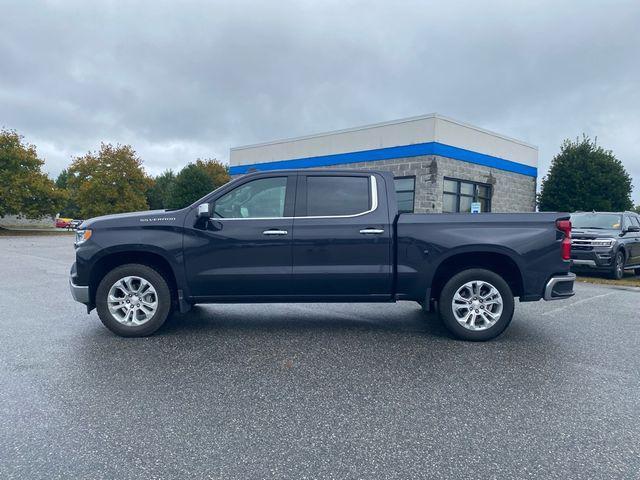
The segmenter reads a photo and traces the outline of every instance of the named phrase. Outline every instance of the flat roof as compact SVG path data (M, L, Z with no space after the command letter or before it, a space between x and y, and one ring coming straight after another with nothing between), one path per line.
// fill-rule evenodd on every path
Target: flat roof
M331 136L339 134L366 130L380 127L410 123L421 120L430 119L441 119L457 125L475 130L479 132L499 138L538 150L538 146L526 142L515 138L511 137L458 120L435 112L428 114L415 116L399 119L336 130L329 131L295 137L284 138L275 140L240 146L230 148L230 151L236 151L253 148L293 142L310 139Z
M421 156L436 155L529 175L537 177L538 148L531 144L435 113L431 114L284 139L231 148L229 157L232 175L254 170L316 167Z

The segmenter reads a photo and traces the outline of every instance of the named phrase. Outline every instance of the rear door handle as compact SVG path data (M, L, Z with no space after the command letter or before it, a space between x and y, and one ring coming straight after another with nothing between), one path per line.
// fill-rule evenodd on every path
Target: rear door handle
M366 228L359 231L360 234L380 234L384 233L384 229L368 228Z
M274 229L271 229L263 231L263 235L287 235L288 233L288 231L284 230Z

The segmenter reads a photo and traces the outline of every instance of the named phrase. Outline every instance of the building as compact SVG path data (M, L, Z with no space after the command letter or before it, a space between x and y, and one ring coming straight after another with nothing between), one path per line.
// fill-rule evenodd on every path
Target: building
M402 211L421 213L430 212L468 212L479 209L483 212L535 212L538 148L529 144L436 114L422 116L331 132L234 148L230 152L230 175L239 175L254 171L300 168L345 168L386 170L394 173L399 205Z

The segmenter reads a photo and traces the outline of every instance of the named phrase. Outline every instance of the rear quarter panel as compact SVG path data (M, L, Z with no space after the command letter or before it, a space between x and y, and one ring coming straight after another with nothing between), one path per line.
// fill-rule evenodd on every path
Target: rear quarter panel
M457 254L488 252L506 255L517 265L521 273L525 297L542 295L545 283L551 275L569 272L569 262L561 259L561 241L564 235L554 227L557 219L568 218L568 214L557 213L487 214L401 214L397 224L398 253L397 266L398 276L397 291L401 296L418 300L423 299L431 285L435 272L441 263Z

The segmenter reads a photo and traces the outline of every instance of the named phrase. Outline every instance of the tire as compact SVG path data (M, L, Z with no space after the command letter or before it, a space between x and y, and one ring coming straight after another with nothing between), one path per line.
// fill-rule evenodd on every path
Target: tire
M624 268L625 256L623 251L619 250L616 254L614 258L614 264L610 272L610 276L612 279L619 280L623 278L624 274Z
M126 264L117 267L106 274L100 282L96 292L96 308L100 319L107 328L117 335L124 337L141 337L150 335L163 325L171 312L172 302L172 296L170 288L162 274L149 266L138 264ZM139 291L145 292L139 298L136 294L136 286ZM110 293L112 294L111 310L108 299ZM119 281L125 279L124 283ZM127 295L128 291L133 293ZM112 313L113 308L117 310Z
M634 270L634 274L637 276L640 276L640 268L635 268Z
M485 341L496 337L504 331L512 320L514 309L514 299L513 294L509 286L502 277L491 271L483 269L468 269L457 274L447 281L442 290L439 299L439 310L440 316L445 326L456 338L471 341ZM454 309L454 298L457 292L463 300L458 299L455 304L458 308ZM469 317L464 326L456 316L461 317ZM498 296L494 295L497 290Z

